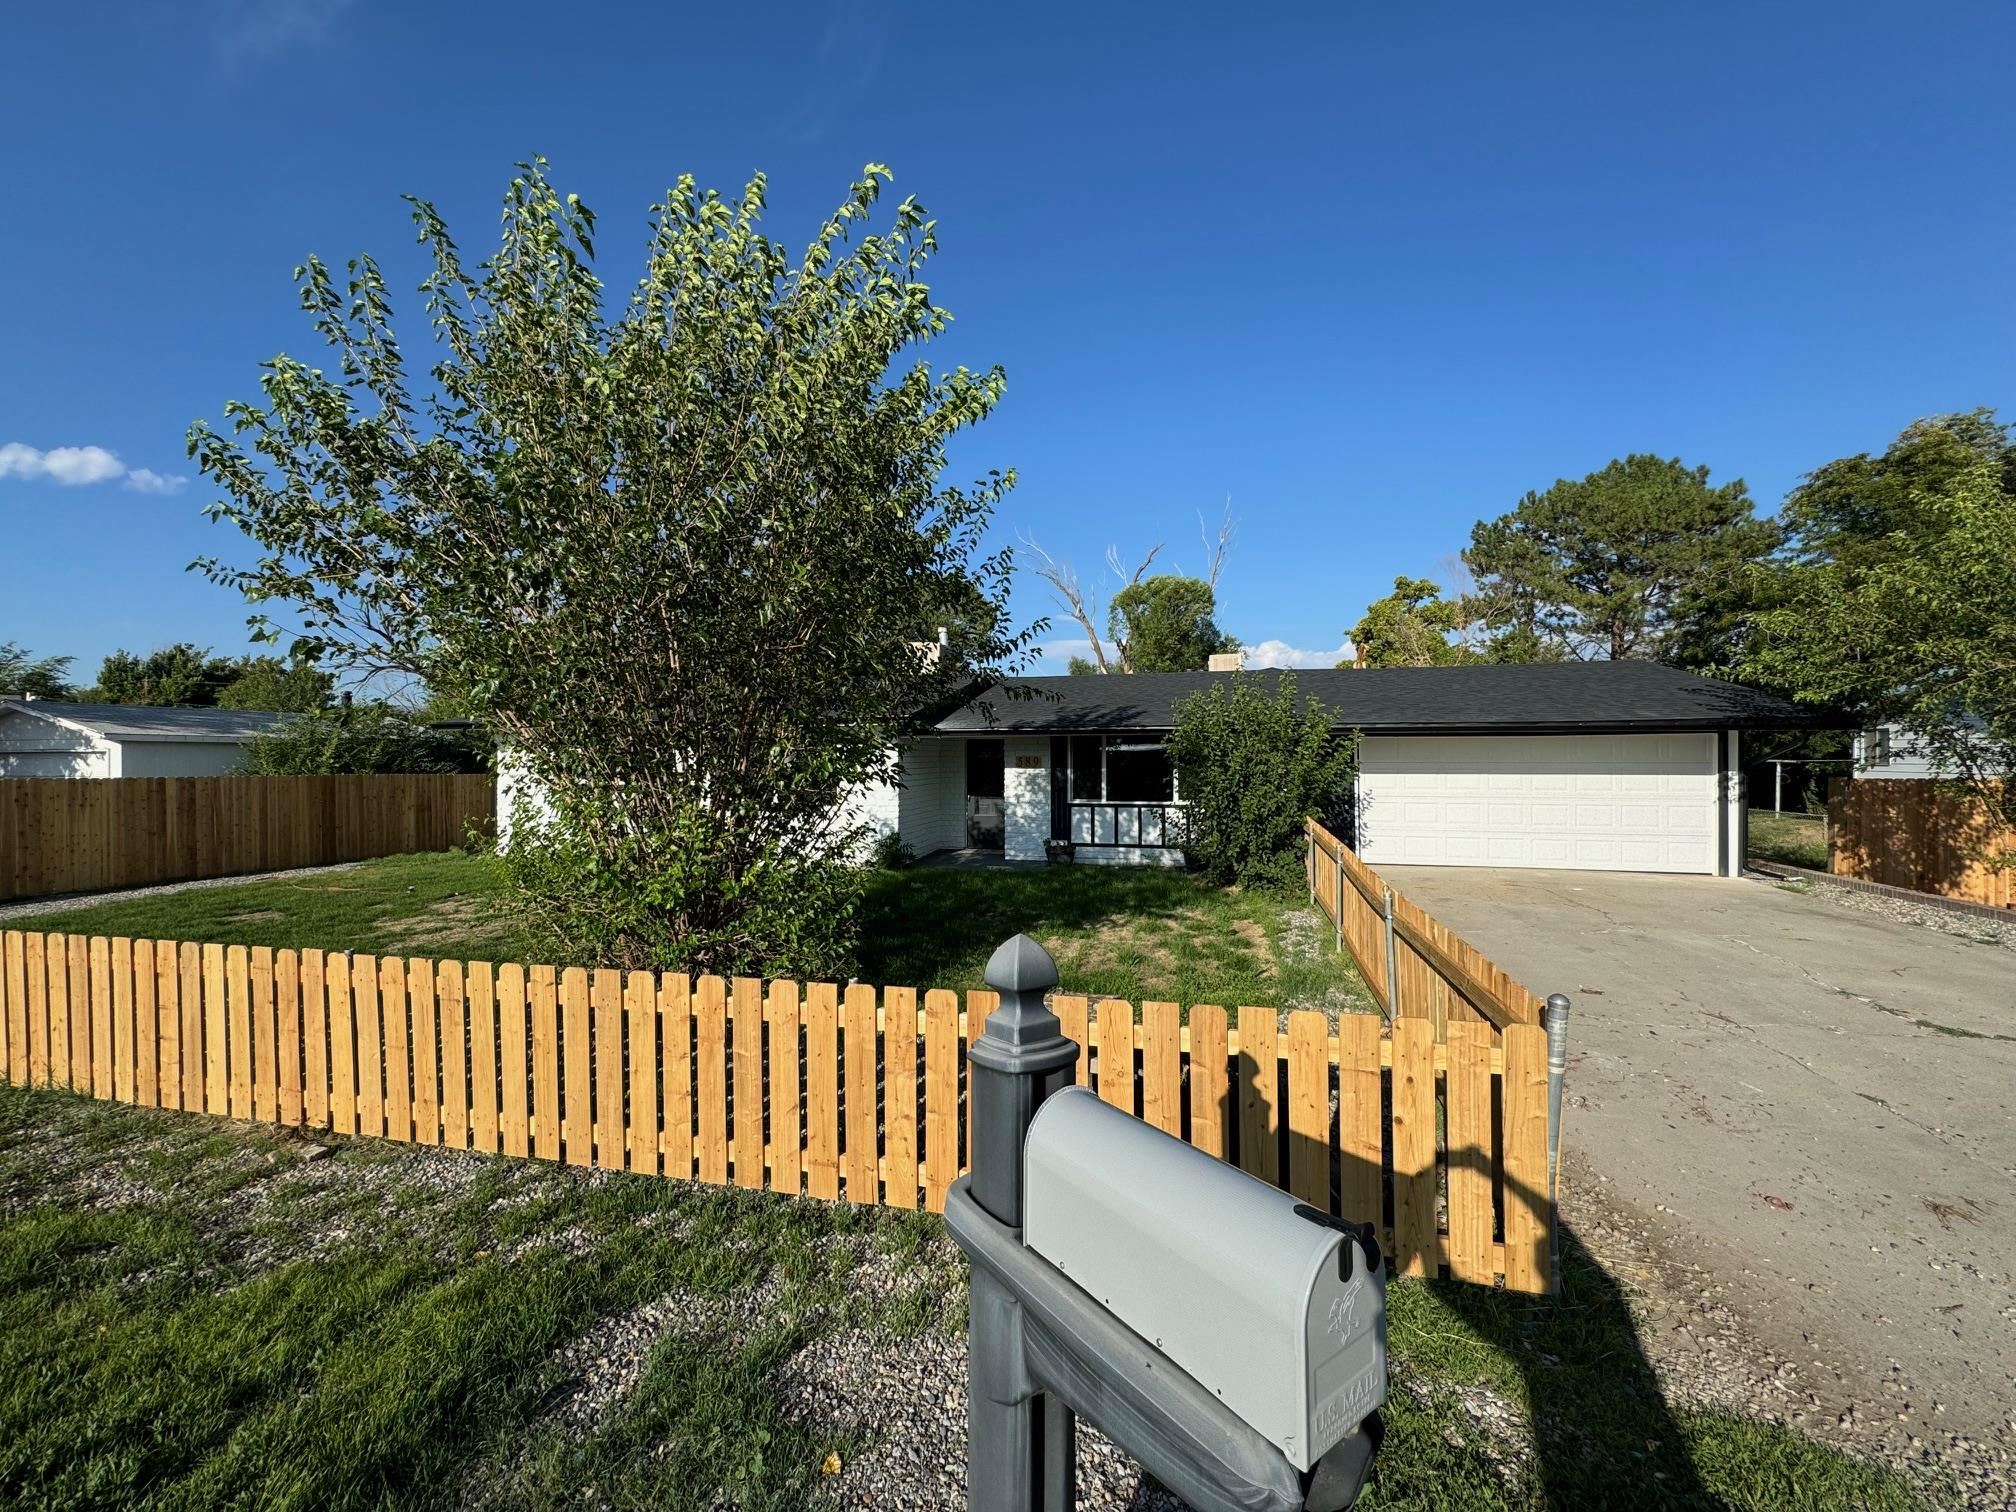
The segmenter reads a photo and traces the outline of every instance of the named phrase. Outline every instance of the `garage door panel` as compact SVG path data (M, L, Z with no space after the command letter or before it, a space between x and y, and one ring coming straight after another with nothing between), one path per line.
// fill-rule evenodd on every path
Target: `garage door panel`
M1369 862L1713 872L1719 815L1716 738L1705 734L1676 736L1365 737L1360 752L1361 851Z

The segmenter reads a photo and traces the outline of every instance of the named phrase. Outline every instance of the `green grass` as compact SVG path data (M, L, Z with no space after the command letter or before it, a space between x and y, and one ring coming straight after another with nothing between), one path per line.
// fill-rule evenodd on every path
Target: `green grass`
M8 922L8 927L138 938L213 941L257 945L485 959L524 959L525 938L493 909L502 887L501 871L493 854L453 851L382 858L344 869L234 885L198 888L75 908Z
M800 1350L840 1331L867 1330L890 1343L964 1328L964 1272L937 1219L350 1140L309 1164L299 1142L247 1127L88 1102L63 1093L0 1088L0 1505L25 1508L820 1507L836 1501L821 1465L874 1447L875 1401L855 1434L811 1426L783 1409L779 1375ZM1369 1509L1673 1507L1912 1510L1922 1505L1901 1482L1776 1427L1670 1405L1645 1362L1623 1292L1569 1235L1564 1298L1520 1299L1452 1283L1391 1286L1389 1434L1363 1505ZM649 1304L665 1308L633 1386L576 1422L563 1409L604 1328ZM1477 1426L1462 1403L1483 1390L1512 1408L1516 1446ZM872 1484L840 1484L848 1502L878 1501Z
M1080 865L1000 871L960 871L926 868L874 875L863 912L858 973L863 980L961 988L980 987L986 960L996 946L1019 931L1033 935L1056 957L1067 990L1139 1000L1323 1007L1374 1012L1373 1003L1348 955L1335 950L1332 928L1309 908L1305 896L1216 887L1192 874L1170 868L1123 868Z
M1824 831L1824 817L1820 815L1752 809L1748 817L1750 855L1757 859L1820 870L1827 870L1828 855Z
M1174 869L1064 866L1027 870L967 871L921 868L867 875L854 976L871 983L964 989L981 985L985 960L1003 939L1028 931L1054 952L1069 991L1129 998L1371 1011L1373 1003L1348 955L1336 952L1331 928L1308 909L1305 898L1217 887ZM344 871L158 895L74 909L21 921L38 930L526 962L530 949L521 930L497 912L502 879L493 855L450 853L377 859Z

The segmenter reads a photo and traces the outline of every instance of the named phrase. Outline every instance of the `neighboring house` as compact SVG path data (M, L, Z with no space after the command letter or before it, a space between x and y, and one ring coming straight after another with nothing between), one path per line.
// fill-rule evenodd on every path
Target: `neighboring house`
M1859 778L1884 779L1927 779L1953 776L1949 769L1935 761L1919 738L1895 726L1883 726L1858 732L1853 747L1853 775Z
M271 728L281 715L261 711L145 707L0 697L0 777L108 778L224 775L237 771L248 741Z
M1337 730L1360 732L1355 845L1367 862L1739 874L1745 851L1746 808L1739 749L1744 732L1814 727L1825 719L1771 695L1642 661L1300 672L1295 686L1328 710ZM948 847L1000 848L1008 859L1041 859L1048 839L1070 840L1083 861L1172 862L1181 858L1182 798L1163 746L1179 700L1235 673L1025 678L1023 700L995 690L937 720L932 731L903 748L901 785L864 794L859 808L879 829L894 830L920 854ZM1267 686L1274 673L1240 673Z

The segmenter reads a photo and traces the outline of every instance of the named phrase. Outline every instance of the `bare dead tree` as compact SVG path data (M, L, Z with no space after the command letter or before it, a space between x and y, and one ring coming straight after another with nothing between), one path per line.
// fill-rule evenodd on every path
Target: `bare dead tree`
M1084 631L1100 674L1106 674L1111 670L1093 611L1093 605L1081 587L1074 569L1067 563L1053 557L1026 532L1020 538L1023 546L1033 558L1035 574L1050 587L1058 603Z
M1214 591L1229 553L1237 523L1232 513L1231 501L1229 496L1214 540L1200 509L1198 515L1201 538L1205 552L1206 562L1205 581Z
M1070 564L1054 558L1026 531L1020 537L1023 547L1032 555L1035 574L1050 587L1059 605L1084 631L1100 674L1131 671L1125 639L1109 629L1113 643L1110 653L1099 629L1097 598L1087 593ZM1131 573L1126 570L1116 546L1109 546L1105 557L1107 569L1125 587L1138 584L1163 548L1161 542L1151 547Z

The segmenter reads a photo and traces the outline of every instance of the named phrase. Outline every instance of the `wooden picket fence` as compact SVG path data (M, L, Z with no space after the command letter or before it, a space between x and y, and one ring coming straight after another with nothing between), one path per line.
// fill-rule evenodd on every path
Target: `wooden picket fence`
M1501 1031L1513 1025L1540 1024L1542 1001L1419 905L1390 887L1331 832L1313 820L1308 822L1307 867L1311 897L1335 929L1388 1018L1431 1022L1437 1043L1446 1042L1448 1028L1458 1023L1487 1024Z
M992 993L952 991L398 958L331 952L8 931L0 935L0 1065L14 1084L53 1085L118 1102L901 1208L937 1210L969 1156L966 1052L998 1000ZM1059 994L1051 1001L1068 1034L1085 1047L1076 1076L1109 1102L1334 1214L1379 1217L1395 1270L1539 1292L1549 1290L1547 1043L1541 1028L1450 1021L1441 1039L1429 1019L1346 1015L1333 1025L1317 1012L1143 1003Z
M1955 782L1932 779L1833 779L1828 799L1829 869L1833 874L2004 908L2016 907L2016 868L2004 859L2016 853L2016 830L2004 823L1988 800Z
M409 852L447 850L462 844L472 825L487 828L495 819L495 781L490 775L394 774L272 777L252 776L87 779L13 778L0 780L0 899L125 887L336 863Z

